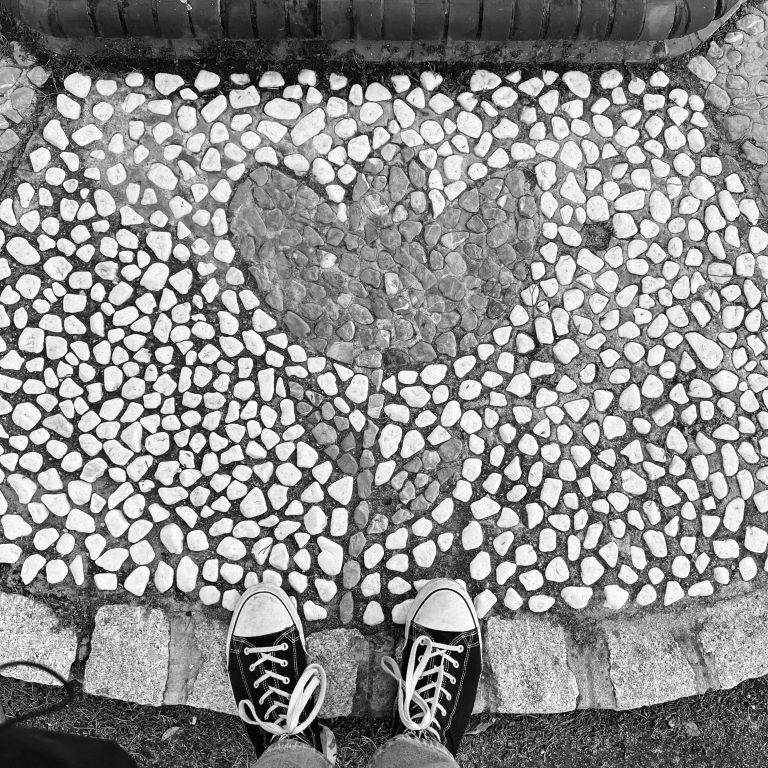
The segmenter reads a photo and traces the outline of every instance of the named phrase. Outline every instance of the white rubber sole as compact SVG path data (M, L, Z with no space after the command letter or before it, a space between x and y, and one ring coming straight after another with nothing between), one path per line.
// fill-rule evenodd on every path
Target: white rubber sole
M285 591L281 588L277 586L268 584L257 584L247 589L240 597L234 609L227 636L226 652L228 656L235 625L245 603L255 595L262 594L269 594L275 597L285 606L298 629L300 634L302 645L306 646L305 636L302 623L296 608Z
M407 614L405 624L405 634L407 635L415 615L418 610L432 594L441 589L448 589L462 598L467 606L473 618L477 632L480 636L480 641L481 661L483 653L482 638L480 631L480 621L473 603L467 591L461 587L458 583L451 579L443 578L437 578L431 580L418 592L411 605Z

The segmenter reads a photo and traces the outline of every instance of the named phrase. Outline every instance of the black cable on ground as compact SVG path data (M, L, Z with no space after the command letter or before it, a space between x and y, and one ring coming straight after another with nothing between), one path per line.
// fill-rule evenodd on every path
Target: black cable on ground
M14 725L63 708L73 701L75 694L74 681L67 680L59 673L46 665L31 661L16 660L0 664L0 673L5 669L20 666L34 668L49 674L60 682L64 688L64 699L49 705L45 705L13 717L6 717L0 706L0 729Z

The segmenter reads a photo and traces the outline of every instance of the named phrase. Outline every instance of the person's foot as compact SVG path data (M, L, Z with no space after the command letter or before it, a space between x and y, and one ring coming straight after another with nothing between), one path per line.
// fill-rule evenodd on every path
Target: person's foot
M238 711L258 756L277 740L287 738L299 740L322 752L333 763L335 759L335 745L332 732L318 723L317 715L322 705L327 685L325 672L319 664L308 664L303 628L294 604L283 590L276 586L260 584L246 590L234 609L227 640L227 670Z
M411 605L405 624L405 643L400 667L392 657L382 658L382 668L398 682L399 687L393 734L408 733L437 739L455 755L472 713L482 668L482 651L479 621L473 604L465 589L450 579L434 579L421 589Z

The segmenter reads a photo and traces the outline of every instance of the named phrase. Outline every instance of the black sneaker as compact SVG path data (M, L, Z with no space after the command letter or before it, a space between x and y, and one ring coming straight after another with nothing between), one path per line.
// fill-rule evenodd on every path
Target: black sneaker
M286 593L277 586L259 584L246 590L239 600L233 612L227 639L227 670L239 714L258 756L277 740L288 738L300 740L322 753L331 763L335 762L336 750L332 732L318 723L317 716L323 702L327 685L325 672L319 664L308 664L304 634L296 608Z
M419 591L410 608L405 625L405 643L400 667L392 657L382 658L382 668L399 683L397 709L394 716L393 736L405 733L437 739L452 753L456 754L472 713L482 669L482 649L479 622L474 606L465 589L450 579L433 579Z

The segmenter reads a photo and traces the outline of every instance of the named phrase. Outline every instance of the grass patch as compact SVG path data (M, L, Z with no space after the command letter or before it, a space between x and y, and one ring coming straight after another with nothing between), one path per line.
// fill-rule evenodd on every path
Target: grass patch
M742 768L764 766L768 761L768 677L744 683L734 689L629 712L587 711L541 716L511 716L483 715L474 719L459 756L462 768L617 768L650 768L676 766L695 768ZM69 708L38 718L33 725L116 740L145 768L250 768L256 763L250 744L235 717L184 707L147 707L81 694ZM377 747L386 740L390 728L386 722L365 718L340 718L332 721L339 745L339 768L363 768ZM57 699L57 689L0 678L0 702L11 714Z

